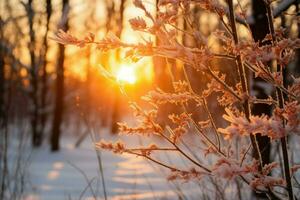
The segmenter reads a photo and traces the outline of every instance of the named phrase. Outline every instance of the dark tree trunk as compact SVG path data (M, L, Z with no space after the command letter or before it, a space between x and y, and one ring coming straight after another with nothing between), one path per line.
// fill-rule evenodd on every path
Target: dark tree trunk
M268 19L266 14L267 12L264 0L252 0L252 8L253 16L255 20L254 24L250 26L254 40L260 43L261 46L266 44L261 42L265 37L266 35L270 33L268 23ZM267 99L271 92L272 91L268 91L268 88L272 88L262 79L253 77L252 81L252 85L251 92L259 99ZM263 165L270 163L270 156L271 146L270 139L266 136L262 136L258 134L256 137L259 147L261 154ZM270 105L264 104L254 104L251 111L253 115L266 115L270 116L272 109ZM262 198L267 198L266 196L255 193L256 196L260 196Z
M5 122L5 107L4 102L5 96L5 86L4 67L5 63L4 61L4 57L5 49L4 51L3 28L3 22L0 15L0 141L0 186L0 199L4 199L4 194L6 185L5 184L7 175L6 174L6 134L4 130Z
M51 149L52 151L56 151L60 149L59 142L61 130L60 129L62 120L64 103L63 101L64 91L64 66L63 68L64 62L64 53L65 49L63 45L59 44L59 51L56 76L56 87L55 106L54 115L52 131L51 140Z
M115 98L112 110L111 130L112 134L117 133L118 129L118 125L117 124L120 119L120 118L121 98L119 88L116 88L115 91ZM125 0L121 0L120 4L119 17L119 21L118 25L119 27L117 31L116 36L120 38L123 30L123 26L125 3L126 2ZM118 49L116 53L116 59L118 63L120 60L120 52Z
M38 98L38 79L37 66L35 54L35 34L33 26L34 22L34 16L35 14L33 8L33 0L28 0L28 2L26 6L25 4L25 8L27 12L28 21L29 25L29 34L30 40L28 44L28 46L30 57L31 66L30 71L31 88L30 93L30 97L32 102L31 119L32 139L32 143L33 147L35 147L39 146L40 137L38 129L38 111L39 107Z
M51 150L54 151L58 151L60 148L60 144L59 144L61 132L61 126L63 117L64 103L64 69L65 51L65 46L60 44L59 47L57 63L56 74L56 87L55 106L53 122L51 138ZM69 0L62 0L62 18L61 22L60 27L63 31L67 31L68 29L68 16L69 4Z
M253 37L256 42L260 42L260 45L266 45L261 42L265 37L266 35L270 33L268 23L266 7L264 1L265 0L252 0L252 6L253 16L256 22L250 27L252 32ZM267 99L271 91L268 91L267 83L260 78L253 78L252 91L255 96L260 99ZM270 163L270 152L271 148L270 144L270 140L267 136L263 136L257 135L257 139L261 153L262 157L263 165L269 163ZM271 106L264 104L254 104L252 108L252 115L266 115L271 116Z
M295 59L296 57L294 72L295 72L295 76L298 77L300 74L300 49L297 49L295 53ZM295 2L296 9L295 13L298 13L299 16L300 10L300 6L298 2ZM298 34L298 38L300 38L300 21L298 17L297 20L298 18L297 22Z
M48 77L46 69L47 65L47 61L48 41L48 36L50 19L52 14L52 9L51 0L46 0L46 11L47 15L46 20L46 31L44 37L43 45L44 47L42 57L42 71L41 90L41 102L40 109L41 107L40 120L41 127L40 130L41 140L39 141L40 145L41 145L44 133L45 127L46 122L47 118L46 108L47 104L47 91L48 87L47 83Z
M0 18L0 129L1 131L2 124L4 121L4 116L5 114L4 109L4 105L5 83L5 79L4 72L5 74L4 67L5 64L4 59L4 52L5 54L4 46L3 41L4 43L3 36L3 23L1 17Z
M111 126L111 132L112 134L116 134L118 130L118 126L117 124L120 118L119 114L120 106L120 95L118 90L120 89L116 87L115 90L115 96L112 113Z

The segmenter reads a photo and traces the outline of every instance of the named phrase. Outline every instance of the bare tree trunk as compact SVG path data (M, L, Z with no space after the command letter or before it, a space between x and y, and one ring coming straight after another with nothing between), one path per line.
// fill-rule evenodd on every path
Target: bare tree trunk
M3 121L4 121L4 114L5 116L4 107L4 103L5 85L5 81L4 72L5 74L4 67L5 64L4 59L4 53L5 53L3 41L3 22L0 15L0 129L1 129Z
M64 103L64 69L65 51L65 46L60 44L59 47L56 72L56 87L55 106L53 122L51 138L51 150L54 151L58 151L60 148L59 142L60 140L61 130L60 130L63 117ZM69 0L62 0L62 18L61 22L60 27L63 31L67 31L68 29L68 16L69 4Z
M264 45L266 44L261 42L265 37L266 35L270 33L268 26L268 20L266 14L266 8L264 0L256 0L252 2L253 16L256 22L250 27L252 32L253 37L256 42L260 42L260 45ZM268 84L263 79L259 78L253 78L252 91L258 99L267 99L271 91L268 91ZM261 153L262 157L263 165L269 163L270 163L270 152L271 148L270 144L270 140L267 136L263 136L257 135L257 139ZM271 116L271 106L264 104L254 104L252 108L252 115L266 115Z
M117 123L120 119L120 106L121 108L120 101L120 92L118 88L116 88L115 91L115 98L112 110L112 115L111 128L111 132L113 133L117 133L118 129L118 127ZM119 22L118 24L119 28L117 31L116 36L120 38L123 28L124 10L124 8L126 0L121 0L119 14ZM116 60L119 61L120 61L120 52L121 51L117 50L116 55Z
M6 135L4 130L5 112L4 100L5 96L4 97L5 91L4 63L4 56L5 50L4 52L3 35L3 22L0 15L0 136L1 140L0 147L0 185L1 183L0 192L0 199L4 199L5 185L5 180L6 174L5 176L6 170L5 162L6 152Z
M295 53L295 59L296 57L294 72L295 70L295 75L298 77L300 74L300 49L297 49ZM295 5L296 9L295 13L298 13L298 16L300 11L300 6L298 2L295 2ZM298 36L299 39L300 37L300 20L297 20ZM298 19L300 18L295 18Z
M39 142L40 138L38 130L38 113L39 109L38 96L38 78L37 67L35 51L35 33L33 28L34 20L34 16L35 14L33 8L33 0L28 0L28 4L24 6L26 10L28 19L29 27L29 35L30 39L28 45L28 46L30 57L31 66L30 71L30 78L31 84L30 97L32 102L31 119L32 139L32 143L33 147L35 147L39 146Z
M267 12L264 0L252 0L252 8L253 16L256 22L250 26L252 33L252 35L255 41L260 43L261 46L267 44L262 42L266 35L270 33L268 23L268 19L266 14ZM252 85L251 92L259 99L267 99L269 95L271 95L270 87L267 82L262 79L258 77L252 77ZM270 163L270 159L271 145L269 137L265 136L262 136L258 134L256 138L258 143L261 154L262 162L263 165ZM254 104L252 107L252 114L259 116L264 115L270 116L272 111L272 106L265 104ZM259 194L255 193L256 196L260 196L262 198L268 198L263 194Z
M43 45L44 47L41 60L42 60L42 68L41 93L41 104L40 109L41 107L40 120L41 127L40 129L40 133L41 137L40 138L39 145L43 144L42 143L47 116L46 109L47 103L46 98L47 100L47 90L48 88L47 83L48 77L46 69L47 65L47 61L48 41L48 36L50 19L52 14L52 9L51 0L46 0L46 11L47 15L46 20L46 31L44 37Z

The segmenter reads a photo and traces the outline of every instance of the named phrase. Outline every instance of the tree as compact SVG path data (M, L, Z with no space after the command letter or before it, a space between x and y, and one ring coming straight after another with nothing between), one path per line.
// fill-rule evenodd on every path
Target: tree
M296 59L295 66L294 70L297 75L300 75L300 67L297 66L300 66L300 50L299 48L296 52ZM295 2L294 4L296 8L296 11L294 12L298 13L299 16L300 11L300 7L299 2ZM299 39L300 37L300 21L296 16L297 23L298 35L297 33Z
M64 46L60 44L59 46L57 62L56 67L56 86L55 105L51 137L51 150L54 151L58 151L60 148L59 142L60 140L61 130L61 126L63 118L64 104L64 68L65 52L65 48ZM68 24L69 2L69 0L62 0L62 15L60 23L59 28L64 31L67 31L69 27Z
M252 10L254 22L251 26L252 35L255 41L262 45L266 45L263 41L266 35L270 33L268 26L267 10L264 0L260 0L256 1L252 0ZM252 91L258 99L267 99L271 95L268 87L268 83L261 78L256 76L256 79L253 75L252 83L253 81L252 87ZM270 163L270 158L271 146L270 139L266 136L257 135L256 137L262 157L263 165ZM270 116L272 108L271 105L257 103L252 106L252 114L261 116L264 115ZM255 194L258 195L260 194Z
M4 56L5 53L4 48L4 44L1 43L5 42L2 40L3 36L3 22L0 16L0 39L1 37L0 44L0 129L1 129L4 118L5 113L4 111L4 107L5 83L5 74L4 65L5 67Z
M115 90L115 94L114 103L112 109L111 129L112 134L113 133L117 133L118 129L118 125L117 124L120 118L120 110L121 106L120 104L121 99L119 90ZM125 6L126 0L121 0L120 5L118 19L117 18L118 24L117 22L118 28L116 32L116 36L119 38L121 38L122 31L123 31L124 13ZM117 62L120 62L120 55L121 53L119 49L116 51L116 55L115 58Z
M41 60L42 73L41 88L41 93L40 112L40 127L41 125L40 132L41 138L39 142L41 145L44 133L47 117L46 107L47 105L47 99L48 83L47 64L48 41L48 36L49 30L50 20L52 13L52 7L51 0L46 0L46 29L43 40L43 49L42 51L40 60Z
M34 24L35 13L33 7L33 0L28 0L27 4L23 3L23 5L26 11L28 21L29 29L29 36L28 47L30 58L30 80L31 90L29 91L29 95L31 99L32 106L31 107L32 109L30 110L31 114L32 143L33 147L36 147L40 145L41 137L40 137L38 124L39 120L38 121L39 114L38 87L38 68L35 51L36 43Z
M1 37L0 44L0 136L1 140L0 147L0 176L1 174L0 183L0 199L4 199L5 185L7 175L5 174L7 170L6 156L7 152L7 146L6 148L7 140L7 135L4 130L5 118L6 118L5 113L5 81L4 72L5 74L4 67L5 67L4 56L5 50L4 52L3 35L3 22L0 16L0 39Z
M252 1L252 10L253 14L254 22L251 26L252 35L255 41L262 45L271 44L263 41L267 34L271 33L268 26L268 22L266 6L263 0ZM271 95L268 87L268 83L261 78L257 77L257 78L253 77L253 81L252 90L257 98L262 99L267 99ZM270 152L271 148L270 143L270 138L263 136L256 136L262 153L262 157L264 164L270 163ZM253 115L266 115L271 116L271 106L266 104L258 104L253 104L252 111Z

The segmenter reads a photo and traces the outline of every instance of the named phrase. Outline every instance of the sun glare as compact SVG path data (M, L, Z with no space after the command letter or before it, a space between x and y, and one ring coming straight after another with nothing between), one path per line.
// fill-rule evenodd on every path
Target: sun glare
M136 81L136 74L133 67L125 66L121 66L117 72L116 77L117 75L117 80L123 82L125 82L130 84L134 84Z

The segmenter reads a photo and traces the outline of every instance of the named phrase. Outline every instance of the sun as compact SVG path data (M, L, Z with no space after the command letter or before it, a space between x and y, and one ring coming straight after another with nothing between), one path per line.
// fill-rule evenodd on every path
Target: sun
M121 65L117 72L116 76L118 81L125 82L130 84L134 84L135 83L137 78L136 79L136 74L134 68L129 66Z

